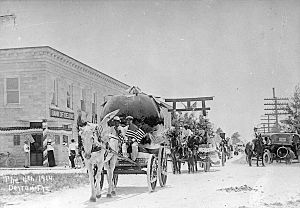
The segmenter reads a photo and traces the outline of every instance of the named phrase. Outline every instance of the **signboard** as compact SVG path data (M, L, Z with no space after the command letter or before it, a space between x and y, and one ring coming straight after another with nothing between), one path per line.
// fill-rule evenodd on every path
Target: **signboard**
M50 107L50 117L53 117L65 119L74 120L74 113L70 112L63 111L55 109L51 109Z
M287 142L286 138L279 137L279 142Z

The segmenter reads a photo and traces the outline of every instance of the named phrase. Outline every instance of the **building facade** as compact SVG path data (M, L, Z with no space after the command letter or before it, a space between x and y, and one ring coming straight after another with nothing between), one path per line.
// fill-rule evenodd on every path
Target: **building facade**
M49 136L55 141L54 146L54 154L57 165L63 165L68 162L68 154L67 149L64 143L69 143L72 137L77 141L77 118L81 114L84 119L95 123L99 122L99 117L101 110L101 104L111 95L122 94L126 94L126 91L130 86L96 70L50 47L46 46L44 47L16 48L8 49L0 49L0 148L0 152L11 152L16 159L18 166L24 166L24 153L23 149L24 141L30 137L32 138L30 157L31 162L31 166L42 166L44 161L43 154L43 122L47 124Z

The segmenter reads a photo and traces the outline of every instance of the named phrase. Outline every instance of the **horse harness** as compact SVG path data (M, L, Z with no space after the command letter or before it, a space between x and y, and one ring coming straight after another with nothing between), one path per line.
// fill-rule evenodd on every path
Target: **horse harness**
M96 130L92 133L96 134L95 137L96 136L98 144L96 143L93 144L92 147L91 153L96 152L100 152L103 148L105 151L104 155L104 159L105 161L109 153L113 153L114 152L111 147L110 147L108 142L104 142L101 138L101 135L102 129L99 129L98 125L95 129ZM114 139L116 138L111 137ZM94 137L92 138L96 139Z

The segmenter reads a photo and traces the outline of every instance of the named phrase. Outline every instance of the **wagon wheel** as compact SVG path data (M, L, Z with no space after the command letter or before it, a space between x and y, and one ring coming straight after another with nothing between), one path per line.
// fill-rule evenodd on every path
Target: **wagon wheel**
M206 172L209 170L210 166L210 161L208 157L206 157L202 163L203 163L203 167L205 173Z
M202 162L202 166L205 172L208 172L206 171L207 167L206 168L207 164L206 162Z
M264 160L264 164L270 164L271 162L271 156L272 158L270 151L269 150L265 150L265 152L263 154L263 158L262 159Z
M14 158L10 157L8 157L6 161L6 166L9 167L15 167L16 163L16 160Z
M152 153L149 157L147 165L147 180L149 192L150 192L154 191L157 183L157 170L158 162L157 157L155 157Z
M164 187L166 185L167 177L167 158L166 149L163 147L159 149L158 158L158 176L159 182L161 187Z
M204 172L206 172L210 171L211 163L209 159L208 159L206 163L206 171Z
M116 188L118 181L118 174L113 174L113 184Z

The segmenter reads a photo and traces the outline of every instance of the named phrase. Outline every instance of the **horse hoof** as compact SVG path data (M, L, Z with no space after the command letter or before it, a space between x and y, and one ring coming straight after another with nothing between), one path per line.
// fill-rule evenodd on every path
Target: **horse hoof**
M107 198L111 198L112 196L112 194L107 194Z
M112 196L116 196L116 192L114 191L112 191L111 194Z
M97 199L101 198L101 194L97 195L96 194L96 198L99 198Z
M96 198L92 197L90 197L90 202L96 202Z

